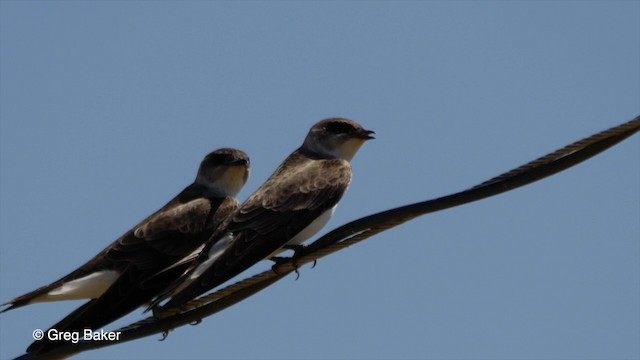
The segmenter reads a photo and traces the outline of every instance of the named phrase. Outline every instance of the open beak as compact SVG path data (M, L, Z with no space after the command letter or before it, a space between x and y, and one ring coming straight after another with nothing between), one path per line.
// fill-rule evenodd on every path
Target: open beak
M370 130L362 130L357 133L356 132L356 137L367 140L374 139L375 139L375 132Z

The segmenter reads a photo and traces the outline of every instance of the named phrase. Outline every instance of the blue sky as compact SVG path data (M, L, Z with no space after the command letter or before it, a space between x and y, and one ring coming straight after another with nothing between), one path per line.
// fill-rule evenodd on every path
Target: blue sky
M583 137L628 120L640 114L640 1L276 2L79 2L1 1L0 6L0 298L3 302L51 281L76 268L190 183L204 154L226 145L242 149L252 156L252 177L239 197L243 201L303 139L311 124L330 116L350 117L377 133L377 139L366 144L353 162L354 181L326 230L374 212L459 191ZM556 176L500 196L414 220L321 261L314 269L302 267L300 279L287 278L265 291L199 324L176 329L164 343L153 337L82 354L82 359L203 359L639 359L640 353L640 140L637 135L600 156ZM83 302L34 305L0 315L0 359L21 355L36 328L47 328ZM125 325L141 316L139 311L115 325Z

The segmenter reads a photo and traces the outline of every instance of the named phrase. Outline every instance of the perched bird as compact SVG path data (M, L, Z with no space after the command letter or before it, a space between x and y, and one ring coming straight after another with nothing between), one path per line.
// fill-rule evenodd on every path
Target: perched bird
M311 128L302 145L290 155L285 160L264 184L242 204L239 210L228 220L229 224L216 233L185 274L152 303L155 312L178 306L219 285L242 272L261 260L272 257L286 247L298 246L317 232L327 223L351 181L352 175L350 162L363 143L373 137L374 132L365 129L355 121L341 118L333 118L319 121ZM225 242L229 245L216 249L215 245ZM164 306L159 303L170 297Z
M188 262L170 266L186 256L197 252L225 219L240 206L235 197L247 181L249 174L249 157L243 152L235 149L223 148L208 154L201 163L195 181L159 210L141 222L118 239L85 264L57 281L14 299L3 305L10 305L5 311L33 303L87 298L92 299L52 327L59 331L68 330L96 329L114 321L148 302L188 268ZM29 347L28 352L40 350L46 345L46 341L39 341Z

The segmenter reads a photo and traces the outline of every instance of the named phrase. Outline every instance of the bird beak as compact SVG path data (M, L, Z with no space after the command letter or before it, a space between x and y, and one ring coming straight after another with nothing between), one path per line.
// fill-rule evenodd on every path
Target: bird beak
M240 159L233 161L231 164L235 166L246 165L248 165L248 161L245 159Z
M355 134L356 137L367 140L374 139L375 139L375 132L370 130L365 130L363 129Z

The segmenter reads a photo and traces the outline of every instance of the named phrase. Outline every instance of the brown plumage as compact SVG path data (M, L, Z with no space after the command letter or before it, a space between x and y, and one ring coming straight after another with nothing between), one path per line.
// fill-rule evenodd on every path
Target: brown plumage
M234 196L247 180L249 169L249 158L245 153L234 149L220 149L207 155L201 164L195 181L159 210L138 224L81 267L57 281L8 302L12 306L4 311L39 301L55 301L84 297L93 299L73 312L52 327L60 331L70 330L97 329L123 316L148 302L170 283L180 276L188 266L188 262L164 271L168 267L195 251L207 241L215 230L240 206ZM91 294L73 294L71 283L81 281L90 284L89 274L111 273L113 281L101 285L104 289L95 288ZM28 348L28 352L43 351L54 345L41 341L34 343ZM65 285L69 288L65 294Z
M349 186L351 179L351 167L349 161L364 142L372 137L373 132L364 129L354 121L346 119L326 119L312 127L302 146L291 154L270 177L240 208L231 219L228 226L215 234L192 266L189 272L165 291L151 306L160 309L178 306L221 284L260 261L279 251L287 244L299 244L319 230L328 220L335 207ZM232 236L231 245L214 259L210 258L209 249L224 236ZM159 303L168 297L172 298L161 308Z

